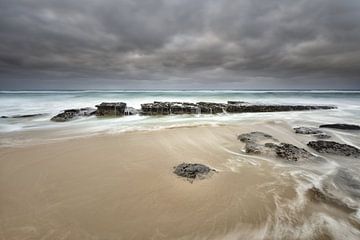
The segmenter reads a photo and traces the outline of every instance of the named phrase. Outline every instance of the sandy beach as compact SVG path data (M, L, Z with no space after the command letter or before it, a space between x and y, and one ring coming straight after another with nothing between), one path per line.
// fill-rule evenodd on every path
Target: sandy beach
M348 218L343 211L326 207L322 208L299 196L299 188L291 174L286 163L277 160L273 161L256 156L248 156L242 151L244 144L237 140L237 135L256 129L272 135L283 141L306 147L286 124L272 122L265 124L250 124L243 126L208 126L164 129L157 131L141 131L74 139L47 144L36 144L20 147L3 147L0 151L0 238L5 240L18 239L240 239L273 239L278 236L284 239L311 237L315 239L328 239L329 226L319 223L312 226L311 220L315 209L318 214L329 213L333 216L340 216L346 224ZM183 162L194 162L209 165L217 171L206 179L190 182L173 174L173 166ZM356 228L349 231L348 236L358 233Z

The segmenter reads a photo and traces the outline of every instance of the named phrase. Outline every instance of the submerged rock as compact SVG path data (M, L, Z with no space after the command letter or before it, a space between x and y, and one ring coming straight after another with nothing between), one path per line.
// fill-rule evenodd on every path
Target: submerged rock
M295 161L302 160L315 159L316 157L304 149L291 144L285 143L281 143L279 144L277 139L270 135L262 132L250 132L252 133L247 133L239 135L238 138L240 141L245 143L245 152L248 153L258 154L271 153L280 158L285 159L289 161Z
M322 133L314 135L316 138L321 139L327 139L331 138L331 136L325 133Z
M125 115L126 103L120 102L104 102L99 105L96 105L97 109L96 114L98 116L121 116Z
M182 163L174 167L174 173L179 176L187 178L191 180L192 179L198 178L201 179L211 172L215 172L215 170L208 167L208 166L201 164L194 163L196 164L188 163Z
M270 135L262 132L252 132L248 133L238 135L238 140L245 143L245 152L248 153L259 154L265 151L264 146L265 148L267 143L264 145L258 142L267 141L273 141L277 142L278 140L274 138Z
M307 127L296 127L295 129L294 127L295 133L300 134L320 134L324 133L320 130L315 128Z
M241 134L238 136L238 140L239 140L246 143L251 142L255 142L259 141L272 139L273 140L278 141L270 135L262 132L254 131L256 132L244 133L246 134Z
M320 125L320 128L329 128L345 130L360 130L360 126L359 125L347 124L323 124L325 125Z
M294 145L286 143L280 143L282 144L272 147L278 157L283 158L290 161L297 161L303 159L309 159L314 157L316 156L314 156L306 150L302 148L300 148Z
M343 144L332 141L329 141L320 140L316 141L310 141L307 145L312 148L321 153L326 153L344 156L355 157L355 158L360 157L360 150L357 148L347 144Z
M96 111L96 109L90 108L83 108L79 109L71 109L65 110L61 113L51 118L51 121L60 122L64 122L72 120L79 117L86 116L90 116L95 115Z
M31 114L19 115L5 116L1 116L1 118L29 118L43 116L46 114L41 114L41 113L39 114Z

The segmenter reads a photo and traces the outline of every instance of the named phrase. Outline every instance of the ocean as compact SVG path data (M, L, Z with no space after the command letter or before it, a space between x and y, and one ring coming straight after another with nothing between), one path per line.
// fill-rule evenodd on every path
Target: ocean
M81 135L101 133L112 133L137 130L152 130L170 127L183 126L227 124L240 124L244 122L275 120L283 120L294 126L298 124L312 126L327 123L347 122L356 124L360 122L360 91L230 91L210 91L206 90L200 91L104 91L86 90L82 91L0 91L0 116L7 116L31 114L44 114L33 118L0 118L0 133L16 133L34 131L55 130L59 137L75 137ZM170 101L193 102L206 101L224 103L231 100L236 101L244 101L252 103L277 104L303 104L336 105L338 109L323 111L259 113L200 115L163 116L159 117L149 116L130 116L119 118L98 119L94 116L65 123L50 122L50 118L65 109L88 107L94 107L102 102L126 102L128 107L140 108L140 104L156 101ZM9 144L11 139L6 139Z

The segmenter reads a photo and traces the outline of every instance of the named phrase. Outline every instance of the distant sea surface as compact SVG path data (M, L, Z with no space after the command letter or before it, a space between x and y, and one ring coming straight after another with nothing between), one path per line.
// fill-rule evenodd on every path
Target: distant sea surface
M244 122L265 121L273 121L280 120L292 125L316 126L325 123L347 123L360 124L360 91L336 91L332 90L326 91L233 91L229 90L213 91L208 90L196 91L117 91L84 90L82 91L0 91L0 116L8 116L30 114L45 114L39 117L29 118L0 118L0 133L7 133L8 138L2 138L2 143L12 143L11 134L14 133L18 134L22 132L53 131L52 138L71 137L81 135L103 133L113 133L137 130L150 130L181 126L229 124L240 124ZM65 109L88 107L93 107L102 102L126 102L128 107L140 108L140 104L156 101L174 101L193 102L206 101L224 103L231 100L236 101L244 101L252 103L277 104L304 104L335 105L339 108L333 110L297 112L255 113L233 114L164 116L160 117L148 116L131 116L116 118L97 119L95 116L62 123L51 122L50 118Z

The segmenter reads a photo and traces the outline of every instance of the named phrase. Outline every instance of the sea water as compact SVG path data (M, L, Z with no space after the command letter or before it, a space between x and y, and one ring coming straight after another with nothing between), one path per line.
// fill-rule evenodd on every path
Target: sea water
M116 132L138 130L149 130L157 128L203 124L236 124L246 121L263 120L283 120L291 124L300 124L299 121L306 125L316 125L326 123L360 123L360 91L100 91L0 91L0 116L9 116L31 114L44 114L40 116L31 118L0 118L0 133L4 133L46 129L55 129L59 132L71 129L71 135L82 134L92 134L102 132ZM100 120L95 117L82 118L71 122L59 123L50 121L51 117L66 109L89 107L94 107L102 102L126 102L128 107L140 108L140 104L156 101L170 101L193 102L206 101L224 103L231 101L245 101L250 103L271 104L291 104L334 105L338 107L334 110L298 112L255 113L204 115L184 115L153 117L155 116L130 116L118 118L109 118Z

